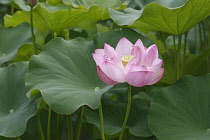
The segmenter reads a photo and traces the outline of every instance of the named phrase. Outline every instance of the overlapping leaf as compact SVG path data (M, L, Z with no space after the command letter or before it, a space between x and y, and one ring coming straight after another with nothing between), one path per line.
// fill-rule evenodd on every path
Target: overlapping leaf
M164 7L157 3L151 3L146 6L143 11L141 16L140 17L132 26L133 27L143 31L146 32L153 30L155 30L177 35L184 33L194 26L198 23L200 22L210 15L210 1L208 0L188 0L186 4L182 7L176 8L171 9Z
M36 105L35 100L34 98L28 99L26 96L26 91L25 87L24 78L28 68L28 63L26 62L21 62L8 66L10 67L4 68L0 68L0 99L0 134L1 136L12 137L16 137L22 135L26 129L26 125L28 120L36 113Z
M204 76L198 77L186 76L179 80L175 85L163 88L160 91L154 98L151 105L149 116L149 125L152 132L156 135L158 139L163 140L193 140L191 139L200 140L209 140L210 136L210 101L210 93L209 95L210 87L210 75L208 74Z
M132 100L131 110L129 116L128 122L127 125L129 130L132 135L144 137L152 136L153 135L150 131L149 129L147 120L148 110L149 109L147 104L141 100L136 98ZM122 102L109 102L105 101L103 105L104 123L105 134L111 135L115 134L121 131L126 109L126 104L121 101ZM99 116L97 111L94 112L89 110L86 114L87 120L89 122L96 125L99 129L100 127L100 123Z
M22 10L26 11L30 11L30 9L31 9L29 5L28 6L24 0L13 0L15 4L16 3Z
M125 9L124 13L110 9L109 10L110 18L111 18L119 25L131 25L128 27L136 28L145 33L149 33L148 32L153 30L165 32L167 33L176 35L184 33L210 15L209 13L210 9L210 1L208 0L188 0L185 5L181 7L173 8L165 8L168 7L172 7L177 6L184 3L182 2L178 1L175 5L173 1L169 1L165 2L157 0L153 0L155 1L150 1L147 3L152 2L159 2L157 3L153 3L147 4L143 10L138 15L138 11L132 10L126 11ZM143 6L142 4L139 5ZM133 23L132 25L130 24Z
M96 6L91 6L88 10L88 11L81 9L77 9L65 10L67 9L49 11L49 8L45 8L44 6L39 5L33 10L34 27L43 30L48 30L54 33L54 32L58 32L70 27L77 26L86 29L90 28L91 25L101 19L102 10L100 7ZM24 22L26 22L30 23L30 12L28 11L18 11L12 16L6 15L4 18L4 22L6 27L13 27L18 25Z

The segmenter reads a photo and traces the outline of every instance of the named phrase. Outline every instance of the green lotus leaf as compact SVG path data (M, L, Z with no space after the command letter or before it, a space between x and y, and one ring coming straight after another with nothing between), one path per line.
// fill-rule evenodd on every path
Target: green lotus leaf
M47 0L47 3L51 4L49 5L57 6L61 4L63 4L62 0Z
M57 4L60 2L56 0L55 2L54 0L50 1L49 0L45 3L40 3L41 6L47 9L47 11L52 12L64 9L70 10L70 7L66 5L63 4L56 5L57 2ZM25 0L13 0L15 4L16 3L22 10L26 11L30 11L31 9L30 7ZM49 4L46 4L47 3ZM55 5L57 6L54 6Z
M75 7L82 6L89 7L93 5L98 5L103 8L106 7L115 8L119 8L122 3L122 1L120 0L113 0L115 1L111 0L87 0L89 1L85 0L61 0L66 4L71 4Z
M112 18L114 22L121 26L124 25L132 25L140 16L142 11L131 9L133 8L128 8L126 9L122 12L120 12L116 10L114 10L110 8L108 8L109 13L111 20Z
M41 92L43 98L50 107L54 111L61 114L70 114L76 111L80 106L86 105L94 109L99 108L101 95L112 87L105 84L99 79L96 70L96 65L92 57L92 53L94 52L93 42L89 42L82 38L78 38L73 40L66 41L61 38L56 38L46 44L42 52L38 55L34 56L30 59L29 66L29 71L26 77L26 85L28 89L27 95L31 96L39 91Z
M12 0L1 0L0 3L3 4L8 4L12 2Z
M24 0L13 0L15 4L16 3L22 10L26 11L30 11L30 9L31 9L29 5L28 6Z
M33 54L34 56L34 49L33 45L29 44L24 44L24 45L20 47L17 53L17 54L13 60L13 62L25 61L29 61L29 59L30 59Z
M209 140L210 136L210 101L210 93L209 95L210 87L210 74L208 74L200 77L186 76L179 80L173 85L168 87L162 88L158 94L153 98L151 105L149 116L149 125L151 130L158 139L163 140Z
M133 98L141 99L142 100L149 105L151 104L152 99L158 92L161 88L162 87L158 86L152 85L154 86L147 86L145 90L143 91L141 91L133 96Z
M60 10L53 8L48 8L50 7L42 4L35 7L33 12L34 26L35 28L43 30L47 30L54 33L59 32L67 28L71 27L76 26L80 27L84 29L88 29L92 27L92 24L100 20L101 18L102 10L100 7L96 6L92 6L87 10L89 11L82 9L75 9L67 10L66 11L66 6L62 8L65 8L65 9ZM30 23L30 12L28 11L18 11L12 16L6 15L4 18L4 23L6 27L13 27L18 25L24 22Z
M130 7L137 9L143 9L147 4L152 3L158 3L163 6L168 8L172 8L179 7L186 3L187 0L147 0L145 1L141 0L143 1L135 0L131 0L129 4L129 8Z
M12 60L15 56L17 52L19 47L20 47L24 44L31 42L31 35L30 26L27 24L25 23L15 28L4 28L4 27L0 25L0 40L1 44L0 49L0 65L4 63L5 62ZM21 36L20 34L21 32Z
M171 0L149 0L149 2L154 2L158 3L163 6L168 8L172 8L179 7L185 4L187 0L175 0L177 1Z
M71 10L71 7L63 4L60 4L56 6L54 6L44 3L40 3L40 6L44 8L46 8L46 10L52 13L53 12L55 12L61 10Z
M210 1L208 0L188 0L185 5L181 6L183 7L169 9L169 8L164 7L157 3L151 3L146 6L143 11L141 16L140 17L131 27L136 28L140 30L144 30L144 32L152 31L153 30L165 32L170 34L177 35L182 34L186 32L195 25L203 20L210 15Z
M150 131L148 125L147 117L149 109L148 105L143 101L139 99L133 98L130 112L129 117L127 124L129 131L132 135L144 137L148 137L153 135ZM105 132L106 134L111 135L119 133L121 131L124 118L125 117L126 103L121 101L121 102L110 102L105 101L103 105L104 126ZM100 128L100 122L99 115L98 111L94 111L88 110L86 113L86 117L88 122L93 124Z
M36 114L36 107L35 98L28 99L26 96L26 90L24 82L25 75L27 71L28 67L28 62L22 62L14 64L13 64L8 67L4 68L0 68L0 99L0 134L1 136L10 137L16 137L22 135L26 129L26 125L28 120L33 116Z

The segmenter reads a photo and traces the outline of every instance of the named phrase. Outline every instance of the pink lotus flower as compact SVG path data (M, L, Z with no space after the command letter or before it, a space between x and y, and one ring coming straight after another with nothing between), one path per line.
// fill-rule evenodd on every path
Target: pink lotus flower
M161 68L163 62L162 60L158 58L158 50L156 45L152 45L148 48L145 47L140 39L138 39L134 45L128 40L124 37L118 42L116 49L113 48L109 45L105 43L104 45L104 49L96 49L94 53L92 55L96 63L97 67L97 71L98 75L103 82L109 85L114 85L118 83L122 83L126 82L132 86L141 87L146 85L150 85L154 84L159 81L162 77L164 72L164 68Z

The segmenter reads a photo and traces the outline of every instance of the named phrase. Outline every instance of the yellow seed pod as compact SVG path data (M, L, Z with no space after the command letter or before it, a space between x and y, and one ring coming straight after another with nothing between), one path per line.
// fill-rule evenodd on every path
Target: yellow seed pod
M122 62L124 66L128 65L126 64L135 56L129 55L125 56L122 57Z

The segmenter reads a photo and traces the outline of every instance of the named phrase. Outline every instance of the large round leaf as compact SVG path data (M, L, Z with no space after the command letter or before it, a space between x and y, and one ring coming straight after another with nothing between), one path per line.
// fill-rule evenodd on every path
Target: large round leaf
M29 118L30 119L36 112L36 106L35 99L33 98L29 99L25 96L26 92L24 81L25 75L27 71L28 67L28 63L26 62L21 62L8 66L10 67L4 68L0 68L0 121L0 134L1 136L10 137L14 137L22 135L26 129L26 125Z
M27 24L25 23L15 28L9 28L11 29L4 28L4 27L0 25L0 65L5 62L12 60L15 56L18 50L18 48L22 46L22 45L31 41L31 33L30 26ZM19 34L22 33L21 35Z
M208 0L188 0L186 4L184 6L176 8L171 9L164 7L157 3L152 3L147 5L144 9L141 16L140 17L132 26L132 27L137 28L145 32L152 31L150 30L155 30L177 35L184 33L194 26L198 23L200 22L210 15L210 1Z
M124 25L131 25L140 17L143 10L135 10L131 8L128 8L123 11L119 11L109 8L108 7L109 14L111 19L117 24L121 26ZM145 1L133 0L132 2L131 0L129 5L134 7L138 6L142 9L148 4L154 2L158 3L165 7L170 7L172 8L177 7L182 5L187 1L185 0L175 0L177 1L171 0L149 0ZM142 26L141 24L137 26Z
M43 98L46 102L55 112L63 114L70 114L77 110L81 105L87 105L94 109L98 108L100 104L100 98L102 94L112 87L105 84L99 79L96 70L96 65L93 59L91 54L94 50L93 43L89 42L82 38L78 38L73 40L67 41L61 38L57 38L47 43L40 55L34 56L31 59L29 65L29 71L26 78L26 85L29 90L27 94L29 95L37 92L36 88L42 93Z
M209 95L210 87L210 74L200 77L185 76L181 79L174 85L168 87L162 88L158 94L154 98L151 105L149 116L149 124L152 132L156 135L159 140L209 140L210 136L210 93Z

